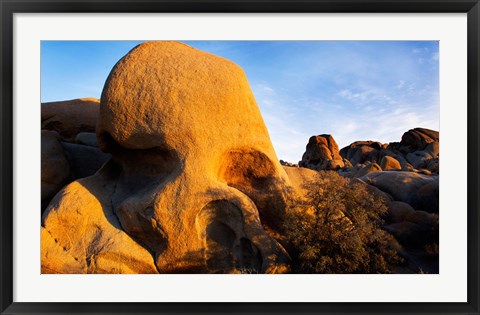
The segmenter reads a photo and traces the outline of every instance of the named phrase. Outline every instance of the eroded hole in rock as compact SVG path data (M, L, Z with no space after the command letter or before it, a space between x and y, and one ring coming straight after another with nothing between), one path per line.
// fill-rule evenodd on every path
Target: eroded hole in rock
M200 234L203 235L205 244L205 259L208 270L219 273L230 272L234 270L241 272L258 273L261 267L262 260L258 250L244 234L243 225L243 221L240 209L233 204L225 200L217 200L209 203L201 210L197 217L197 225L200 230Z
M281 180L276 173L274 165L266 155L259 151L248 149L238 150L228 152L223 158L220 164L219 177L223 180L230 186L239 190L248 196L254 202L258 209L262 225L275 229L279 228L285 209L285 199L283 193Z

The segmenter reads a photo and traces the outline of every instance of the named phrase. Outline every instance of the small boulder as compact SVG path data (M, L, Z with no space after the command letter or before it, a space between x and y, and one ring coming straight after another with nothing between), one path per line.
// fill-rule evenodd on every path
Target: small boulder
M383 157L380 163L380 167L385 171L394 171L401 170L401 168L402 168L400 163L398 160L391 156L383 156Z

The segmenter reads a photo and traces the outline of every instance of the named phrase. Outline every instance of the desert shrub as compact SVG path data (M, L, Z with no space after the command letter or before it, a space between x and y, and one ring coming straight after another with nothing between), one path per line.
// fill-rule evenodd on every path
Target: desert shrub
M391 272L391 267L402 261L397 253L396 242L392 236L381 229L383 217L388 210L384 200L377 197L368 191L365 184L352 182L332 171L318 173L318 177L304 185L307 192L303 199L292 202L284 220L284 233L287 246L292 257L293 267L293 272L300 273L387 273Z

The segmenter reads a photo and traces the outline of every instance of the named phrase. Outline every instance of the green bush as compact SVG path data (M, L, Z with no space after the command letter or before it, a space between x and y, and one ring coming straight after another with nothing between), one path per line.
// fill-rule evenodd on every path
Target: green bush
M293 272L298 273L390 273L392 266L401 262L401 258L397 255L398 244L392 236L381 229L383 217L388 210L384 200L369 192L366 185L358 182L351 182L332 171L321 171L313 181L306 183L304 188L308 191L303 199L292 202L284 220L284 232L286 244L292 257L293 267Z

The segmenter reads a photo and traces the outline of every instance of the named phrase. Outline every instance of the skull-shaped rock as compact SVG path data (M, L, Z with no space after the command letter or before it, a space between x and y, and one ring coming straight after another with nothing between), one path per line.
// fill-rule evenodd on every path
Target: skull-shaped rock
M109 212L119 229L152 255L157 272L287 272L289 263L288 253L265 231L276 230L285 207L288 179L275 154L266 128L244 73L240 67L230 61L176 42L147 42L136 47L115 65L106 82L102 93L97 133L98 143L103 150L112 154L112 160L93 177L99 177L109 190L108 205L103 205Z

